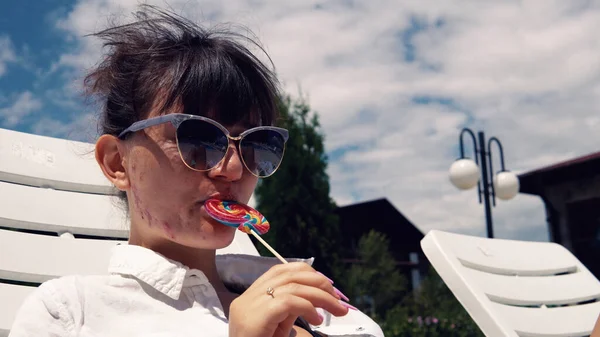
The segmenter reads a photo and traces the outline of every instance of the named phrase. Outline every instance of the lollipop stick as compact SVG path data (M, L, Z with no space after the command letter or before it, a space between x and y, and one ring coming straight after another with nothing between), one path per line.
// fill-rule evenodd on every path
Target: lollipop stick
M289 263L278 253L265 241L261 238L259 234L257 234L254 230L250 230L251 234L258 240L270 251L283 263Z

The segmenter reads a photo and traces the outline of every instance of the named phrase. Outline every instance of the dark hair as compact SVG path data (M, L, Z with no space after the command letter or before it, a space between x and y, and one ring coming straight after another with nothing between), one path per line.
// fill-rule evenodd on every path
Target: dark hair
M279 87L275 74L262 63L242 42L246 42L257 47L271 60L265 50L254 40L241 34L219 28L205 29L185 18L149 5L141 5L141 9L134 13L135 22L106 29L92 35L100 38L109 49L101 63L86 76L84 82L87 96L98 98L102 105L101 134L117 135L131 124L148 116L152 108L159 108L161 115L175 107L180 112L210 117L227 126L241 122L253 125L272 125L277 117L277 100L279 96Z
M211 29L206 29L178 15L144 4L134 14L135 22L106 29L92 35L104 41L103 46L109 49L99 65L86 75L84 82L86 95L99 101L102 107L99 134L117 135L136 121L146 118L154 107L162 114L176 108L182 113L208 116L227 126L242 123L253 125L273 125L278 117L279 84L274 72L267 68L243 43L248 43L264 53L273 66L271 59L257 41L252 39L250 30L245 30L248 36L215 26ZM126 194L122 192L118 195L127 209Z

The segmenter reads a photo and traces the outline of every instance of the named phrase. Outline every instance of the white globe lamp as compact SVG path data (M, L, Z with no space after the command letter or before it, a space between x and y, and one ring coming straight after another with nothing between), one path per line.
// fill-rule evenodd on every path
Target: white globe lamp
M518 194L520 186L518 178L514 173L508 171L504 171L497 174L493 179L494 189L496 197L502 200L509 200L513 198Z
M450 180L454 186L461 190L465 190L470 189L477 185L480 178L480 170L477 164L471 159L464 158L456 161L451 165L449 173Z

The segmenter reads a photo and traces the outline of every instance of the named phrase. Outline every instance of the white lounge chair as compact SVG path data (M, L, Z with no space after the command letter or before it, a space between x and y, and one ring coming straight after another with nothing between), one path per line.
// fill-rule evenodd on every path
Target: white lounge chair
M500 337L547 336L589 336L600 313L600 283L579 260L566 249L558 244L543 242L529 242L475 237L431 230L421 242L422 249L436 271L486 336Z
M7 336L17 310L26 296L41 282L68 274L100 274L106 272L111 247L127 239L129 226L125 212L118 207L115 191L102 174L94 158L92 144L63 140L0 129L0 337ZM238 253L259 255L247 234L237 231L234 243L217 253Z

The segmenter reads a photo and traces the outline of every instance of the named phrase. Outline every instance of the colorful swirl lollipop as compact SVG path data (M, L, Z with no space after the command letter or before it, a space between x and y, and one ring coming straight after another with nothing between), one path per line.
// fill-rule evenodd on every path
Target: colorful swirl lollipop
M276 256L283 264L288 262L279 254L266 242L259 236L268 232L270 225L264 216L256 210L249 206L232 201L225 201L217 199L210 199L205 202L205 210L212 218L230 227L235 227L244 233L251 234Z
M205 209L210 216L216 220L230 227L236 227L240 230L248 234L250 234L253 230L262 235L268 232L270 228L269 222L267 221L265 217L256 210L246 205L231 201L226 201L215 199L210 199L205 202Z

